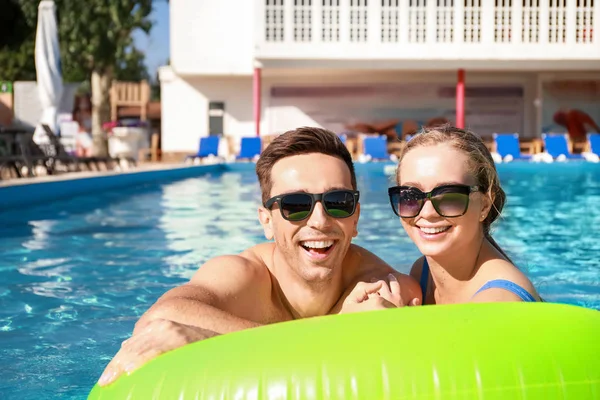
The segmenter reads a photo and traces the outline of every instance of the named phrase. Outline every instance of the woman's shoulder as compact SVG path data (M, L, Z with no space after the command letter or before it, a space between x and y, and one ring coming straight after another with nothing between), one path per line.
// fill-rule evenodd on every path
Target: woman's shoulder
M484 262L480 268L474 283L475 283L478 288L491 284L492 289L494 286L494 282L503 284L495 286L502 287L505 282L509 282L520 287L536 298L540 298L539 297L532 283L527 276L512 263L510 261L500 258L494 258Z
M525 274L514 264L508 260L501 258L491 258L484 261L479 270L480 279L502 279L519 281L523 283L529 280Z

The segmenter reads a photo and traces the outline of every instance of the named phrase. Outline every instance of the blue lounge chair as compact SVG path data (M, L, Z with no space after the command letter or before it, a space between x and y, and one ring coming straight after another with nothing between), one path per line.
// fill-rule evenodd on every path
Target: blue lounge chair
M600 156L600 133L588 133L587 136L589 147L589 151L594 154Z
M240 145L240 152L236 159L247 159L251 160L260 155L262 147L262 141L260 137L242 137Z
M370 157L370 160L389 160L390 156L387 150L387 140L386 136L382 135L380 136L375 136L365 137L363 140L363 149L364 156Z
M555 160L560 157L567 159L583 159L583 156L580 154L575 154L571 153L568 147L568 138L566 133L548 133L546 134L542 134L542 138L544 143L545 151L547 153Z
M593 132L595 133L589 133L586 135L587 139L587 151L582 152L582 155L586 161L596 163L600 163L600 133Z
M218 150L220 138L219 136L209 136L207 137L201 137L200 139L198 152L194 155L187 156L186 161L191 159L193 160L205 158L211 156L218 157Z
M519 135L516 133L508 133L500 134L494 133L493 136L496 146L496 153L498 153L503 160L507 160L507 157L509 157L513 160L531 160L532 155L524 154L521 153L520 148Z

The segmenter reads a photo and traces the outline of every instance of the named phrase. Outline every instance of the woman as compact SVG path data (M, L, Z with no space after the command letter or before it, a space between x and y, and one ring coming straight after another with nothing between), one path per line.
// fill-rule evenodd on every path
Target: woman
M491 236L490 231L491 224L500 216L506 197L501 187L492 157L480 137L470 132L444 125L425 129L410 140L401 155L396 178L398 186L388 189L393 211L400 217L403 227L424 256L419 258L413 265L411 274L421 285L424 304L440 304L474 302L521 301L540 301L539 297L529 279L518 269Z
M76 138L76 149L75 154L79 157L91 157L93 154L93 140L91 134L91 111L92 105L90 95L81 95L75 96L74 108L72 112L73 120L78 123L78 130Z

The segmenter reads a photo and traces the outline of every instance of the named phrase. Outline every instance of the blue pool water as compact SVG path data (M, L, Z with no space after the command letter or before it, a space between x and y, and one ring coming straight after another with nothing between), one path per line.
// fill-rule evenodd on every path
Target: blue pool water
M83 196L46 205L0 212L0 356L2 371L0 375L0 399L58 399L85 398L106 364L129 335L137 318L164 292L188 279L203 262L216 255L238 252L264 240L256 216L260 195L253 169L241 172L214 173L196 178L106 192L95 196ZM509 198L504 217L495 230L495 237L531 279L546 300L600 309L600 165L577 163L544 165L514 164L499 166L500 176ZM380 168L358 165L358 176L362 213L356 243L369 248L400 271L406 272L419 253L406 235L389 207L385 191L392 181Z

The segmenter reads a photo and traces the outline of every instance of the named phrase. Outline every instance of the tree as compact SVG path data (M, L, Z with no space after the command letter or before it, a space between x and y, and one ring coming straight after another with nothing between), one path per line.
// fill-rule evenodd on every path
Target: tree
M97 152L103 155L107 153L107 147L101 124L110 120L109 89L113 78L128 80L139 80L149 78L144 63L144 54L135 48L131 34L139 28L148 34L152 26L149 16L152 10L152 0L55 0L61 53L63 80L72 82L91 81L92 97L92 132ZM35 69L34 52L38 0L9 0L8 5L2 4L0 16L0 79L5 80L35 79Z
M145 65L145 54L135 48L131 48L130 50L118 59L115 68L115 79L121 81L134 81L149 80L150 76Z
M28 13L28 7L24 10L20 3L14 0L10 0L0 5L0 80L10 81L21 80L36 80L34 53L35 27L36 23L35 14Z
M92 133L97 153L104 156L107 152L107 146L101 124L110 120L109 91L113 77L121 70L131 70L132 66L143 65L143 56L133 45L132 33L139 28L148 34L152 26L149 16L152 10L152 0L86 0L57 0L58 17L60 22L59 33L61 40L61 46L68 46L60 52L65 54L65 60L85 67L91 74L92 102ZM65 61L63 69L67 70L70 66Z

